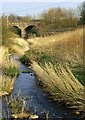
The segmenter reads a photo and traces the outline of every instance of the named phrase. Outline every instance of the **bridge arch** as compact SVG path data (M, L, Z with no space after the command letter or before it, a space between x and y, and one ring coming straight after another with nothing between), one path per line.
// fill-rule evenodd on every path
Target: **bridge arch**
M38 36L39 34L38 28L34 25L30 25L26 27L25 30L26 35L26 39L30 37L30 35L34 36Z
M12 26L11 25L10 30L21 37L21 31L22 31L19 27L15 25L16 26Z

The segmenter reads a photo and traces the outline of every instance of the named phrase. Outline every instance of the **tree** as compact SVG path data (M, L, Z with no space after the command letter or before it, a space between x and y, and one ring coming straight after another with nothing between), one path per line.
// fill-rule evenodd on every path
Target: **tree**
M11 47L10 46L12 43L13 45L13 42L11 38L12 37L16 37L9 29L7 26L7 21L6 16L2 16L2 45L7 46Z
M80 10L81 14L80 12L80 20L81 24L85 24L85 0L82 4L82 6Z
M17 20L17 16L13 14L10 14L8 18L10 22L11 21L12 22Z
M42 28L40 29L42 33L45 32L43 33L47 32L51 32L61 30L64 28L64 29L67 28L72 27L76 27L77 25L77 19L74 13L74 10L70 9L60 8L51 8L48 10L43 12L40 17L41 21L40 27Z
M27 16L22 17L22 21L25 22L29 22L31 19L31 17L27 15Z
M12 14L10 14L9 17L8 17L10 22L29 22L31 20L31 16L26 15L28 16L19 16Z

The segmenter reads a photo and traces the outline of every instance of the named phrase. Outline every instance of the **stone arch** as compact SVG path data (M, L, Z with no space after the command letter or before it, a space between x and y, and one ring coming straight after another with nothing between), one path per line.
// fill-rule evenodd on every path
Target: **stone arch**
M17 26L12 26L11 25L10 30L21 37L21 29Z
M30 37L30 35L34 36L38 36L39 34L38 28L34 25L30 25L26 27L25 30L26 35L26 39Z

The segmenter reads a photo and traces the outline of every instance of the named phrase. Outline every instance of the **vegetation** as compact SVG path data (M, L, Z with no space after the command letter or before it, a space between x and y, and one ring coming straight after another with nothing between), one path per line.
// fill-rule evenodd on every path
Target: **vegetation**
M27 16L29 15L22 17L23 16L19 16L12 14L9 15L9 20L12 22L16 22L14 21L19 22L29 22L31 20L31 16Z
M42 34L44 34L52 32L57 32L58 30L58 32L62 30L63 31L67 30L67 28L71 28L69 29L74 28L78 27L77 26L77 17L75 15L74 11L72 9L58 8L51 8L41 14L40 18L41 20L40 29Z
M25 49L20 46L15 44L11 44L11 46L8 46L12 49L7 48L9 47L4 47L4 44L3 47L0 47L1 58L0 59L0 65L2 68L2 79L0 79L1 86L0 95L0 96L3 95L8 94L12 91L14 83L14 81L16 78L16 76L20 74L19 68L19 64L17 63L16 62L13 57L13 56L16 52L18 55L23 55L25 50L28 50L28 46L26 43L27 48L25 48ZM25 40L21 40L23 43L25 43L23 41ZM22 44L24 45L26 44L24 44Z
M12 113L11 117L14 118L22 118L20 119L24 118L28 118L30 115L30 111L29 110L26 106L27 99L25 98L22 99L21 94L20 96L20 91L19 91L17 96L15 97L11 96L11 98L6 102L9 104L9 108L10 108Z
M30 58L33 60L41 62L42 61L43 63L43 59L46 63L45 59L46 60L49 62L53 60L54 62L55 63L60 61L61 62L66 63L66 61L69 65L74 67L74 65L78 64L80 64L78 63L83 64L83 29L77 29L79 30L72 31L61 33L57 35L40 38L34 39L29 39L30 47L31 50L26 53L30 56Z
M17 75L19 74L19 71L18 64L13 60L14 59L9 57L9 53L8 48L4 47L1 47L0 50L1 57L0 61L0 65L2 68L2 76L0 80L1 86L0 92L0 96L4 95L8 95L13 89L14 83L15 80ZM11 71L10 69L11 67Z
M23 109L26 109L25 101L25 97L24 100L20 97L20 95L16 97L16 100L12 98L11 101L12 99L12 103L10 100L10 106L12 109L12 113L14 114L18 114L24 112L25 112L27 111Z
M74 76L85 86L85 65L83 63L82 65L80 64L76 66L76 67L73 71Z
M85 1L84 1L79 8L80 12L80 17L79 24L84 25L85 25Z
M25 51L29 49L28 47L29 47L26 41L24 41L24 40L19 38L19 36L18 36L11 31L10 30L8 26L7 28L7 23L6 16L2 16L2 44L0 44L6 47L8 47L9 51L9 53L12 52L12 53L16 53L20 55L23 55Z
M20 59L21 63L22 63L29 66L32 64L30 64L31 62L30 58L29 60L29 55L28 57L25 53Z
M83 29L73 29L78 27L78 19L73 10L69 9L70 10L63 8L64 9L58 8L52 8L42 13L39 18L41 20L40 23L40 34L35 27L31 26L30 32L28 28L27 27L27 32L37 36L41 34L41 35L45 35L49 33L57 33L54 35L46 37L42 37L31 39L30 38L27 42L20 38L16 35L14 33L21 35L21 31L20 30L16 28L12 28L10 29L8 28L6 16L2 16L2 46L0 46L2 58L0 58L0 64L2 67L2 80L0 80L1 85L0 96L4 95L8 95L13 89L14 82L17 75L19 75L19 65L14 61L13 56L16 52L19 56L23 56L20 59L23 64L30 66L28 65L32 64L32 67L36 74L39 80L39 83L42 84L45 89L50 95L54 101L56 101L61 104L65 104L68 107L75 111L76 114L79 114L85 111L83 106L85 106L85 95L83 95L83 93L85 85L85 65L83 62L83 55L85 54L83 50ZM12 115L15 115L11 117L13 117L18 118L15 116L19 116L19 118L26 115L29 116L29 112L26 108L25 103L25 99L21 100L23 99L19 96L15 99L12 98L9 104L12 111ZM21 16L10 15L9 17L10 21L14 22L14 21L23 23L32 20L30 16L20 17ZM80 13L81 14L81 18L79 18L79 22L83 25L85 20L84 10L84 6L85 1L82 5L82 9ZM21 71L24 73L30 73L29 69L28 71ZM29 49L29 45L30 47L30 52ZM74 31L69 31L72 30ZM28 33L27 35L28 38ZM2 60L3 57L3 62Z
M24 71L21 72L23 73L30 73L32 71L28 70L24 70Z
M46 91L49 92L52 98L59 103L65 104L69 107L74 109L73 110L77 113L75 114L79 114L83 111L84 111L83 107L85 100L85 96L83 96L83 91L85 83L85 75L83 70L85 70L85 66L83 62L83 29L79 29L77 30L61 33L57 35L40 38L31 39L28 41L30 44L30 51L26 52L26 56L29 55L27 56L31 59L32 65L32 67L38 77L38 78L40 82L45 88Z
M2 78L0 80L1 85L0 88L1 86L0 92L0 96L9 94L13 89L14 82L16 78L17 75L19 75L19 64L15 62L13 55L16 53L17 55L21 56L23 55L25 51L29 49L28 47L28 43L22 39L20 40L22 41L20 41L18 36L11 32L7 26L6 21L7 23L5 16L3 16L2 21L2 46L0 46L0 56L1 54L0 61L0 65L2 68Z
M15 76L16 74L16 76L20 74L19 70L14 66L12 67L11 65L10 67L6 69L6 73L4 74L11 76Z
M9 76L3 75L1 80L3 81L1 81L2 85L1 88L2 86L0 93L1 93L0 96L5 95L7 95L12 92L14 84L14 83L16 76L15 77L11 77Z
M42 12L38 17L40 23L39 25L39 29L38 31L37 26L31 27L27 33L30 35L26 37L35 36L37 36L50 34L63 31L72 30L77 27L78 27L78 22L79 24L83 22L81 21L84 21L84 17L83 19L84 13L83 15L84 11L84 2L82 5L83 10L82 8L81 10L81 6L79 11L81 15L80 19L78 15L77 17L78 12L73 9L59 8L51 8L47 10ZM32 21L37 20L37 19L27 15L28 16L21 17L23 16L19 16L12 14L10 14L8 18L9 22L14 22L27 23ZM11 30L13 32L20 35L21 33L20 29L17 28L19 27L12 27ZM5 19L5 23L7 23L6 16L3 16L1 17ZM2 19L2 23L4 22ZM7 36L10 35L9 33ZM4 33L6 31L5 29Z
M59 66L58 68L52 64L51 63L47 64L46 63L44 68L43 68L38 64L35 62L33 62L32 66L41 83L44 85L46 92L50 93L51 97L55 100L53 101L57 101L58 103L65 104L70 108L72 108L76 111L82 112L83 111L84 111L83 107L85 100L85 96L83 96L83 86L73 75L71 71L68 67L66 68L65 68L60 65Z
M12 33L9 29L7 25L7 21L5 16L3 16L2 19L2 44L0 45L9 46L9 48L12 43L13 45L13 41L10 39L12 35L13 38L15 38L17 37L16 34Z

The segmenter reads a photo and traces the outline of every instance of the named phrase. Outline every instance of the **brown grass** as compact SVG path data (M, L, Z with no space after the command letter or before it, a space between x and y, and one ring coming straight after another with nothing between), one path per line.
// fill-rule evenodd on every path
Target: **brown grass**
M11 77L4 75L2 77L2 91L9 93L13 90L14 82L16 77L11 78Z
M26 40L25 42L25 40L21 38L16 38L14 39L10 38L14 41L13 44L9 47L17 54L19 55L17 56L21 56L24 55L25 51L29 50L29 44L28 44Z
M2 74L1 72L0 83L0 96L4 95L8 95L13 89L14 83L16 76L15 77L11 77L3 74L5 73L3 72L7 71L5 70L11 66L12 67L16 66L14 67L18 68L19 64L16 63L14 59L9 57L9 52L8 48L4 47L0 47L0 56L1 54L0 61L0 67L2 68L0 68L2 71L1 70Z
M17 69L19 65L12 57L10 53L9 55L9 51L8 48L4 47L1 47L0 50L1 50L0 53L1 57L0 58L0 67L1 65L3 71L4 68L9 68L11 66L15 66Z
M83 29L77 29L79 30L72 31L61 33L57 34L59 35L50 36L42 38L43 37L39 38L33 39L28 40L29 44L30 42L31 44L30 48L35 51L42 52L52 55L56 55L54 56L57 57L59 59L60 59L65 62L69 62L73 64L78 63L82 63L83 61L83 51L84 53L83 48Z
M68 107L73 108L77 111L79 112L84 110L83 106L85 105L85 96L83 95L84 87L73 74L71 70L73 70L76 65L83 65L83 30L82 28L74 31L65 32L63 33L59 33L58 35L50 36L42 38L31 39L27 41L30 43L31 52L32 50L31 55L30 54L33 63L32 65L33 69L38 77L39 81L44 84L46 91L50 93L55 101L62 103L65 103ZM47 62L43 64L35 58L38 56L38 58L41 57L40 52L43 56L42 52L43 53L46 55L55 56L56 60L57 58L57 64L55 60L54 63ZM62 63L66 66L63 66L59 63ZM34 54L35 50L36 52L36 54ZM32 54L33 51L33 55ZM59 62L60 61L62 62ZM57 65L58 64L58 67Z
M45 67L41 68L39 64L36 63L38 62L33 62L32 66L33 68L33 69L41 82L46 86L46 91L49 92L50 92L50 94L54 97L52 98L56 101L60 102L64 103L63 102L71 108L74 108L79 111L83 111L83 106L85 102L85 96L83 94L83 86L74 76L69 68L70 67L66 67L66 70L63 66L59 65L59 68L57 68L50 63L49 64L45 64Z

